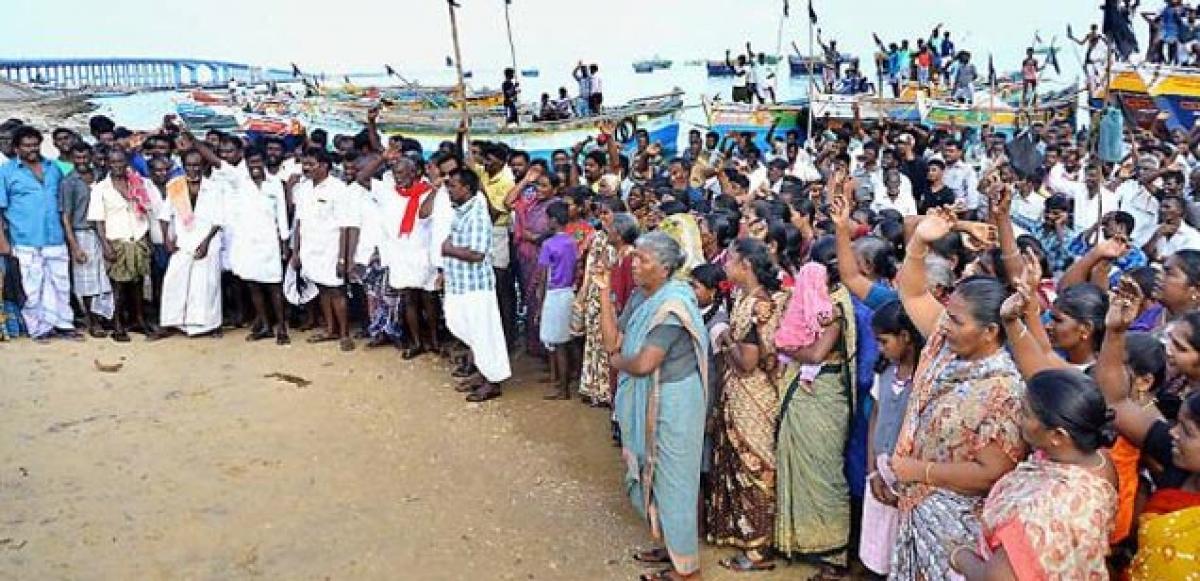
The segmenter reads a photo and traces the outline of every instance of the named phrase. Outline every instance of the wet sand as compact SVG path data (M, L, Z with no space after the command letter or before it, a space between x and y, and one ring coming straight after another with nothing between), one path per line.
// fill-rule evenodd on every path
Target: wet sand
M391 348L342 354L334 344L307 345L298 332L291 347L245 343L239 330L220 340L174 338L148 345L137 334L129 345L94 339L38 345L25 339L0 345L0 579L633 579L643 570L628 558L632 547L649 545L649 537L621 491L619 458L608 437L608 414L577 403L540 400L544 389L528 360L517 361L518 374L503 398L484 404L467 404L451 387L447 365L429 356L407 363ZM798 579L811 573L803 567L784 567L771 574L731 574L715 564L729 550L704 549L705 579Z

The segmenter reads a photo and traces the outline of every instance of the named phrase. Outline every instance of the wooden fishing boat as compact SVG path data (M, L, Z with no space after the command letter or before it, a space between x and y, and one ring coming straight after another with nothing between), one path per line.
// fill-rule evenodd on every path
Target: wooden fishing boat
M764 104L752 105L741 103L704 101L703 104L709 128L723 135L732 132L750 132L761 145L766 145L766 136L771 127L775 126L775 134L781 136L789 131L800 129L802 116L807 110L807 106L802 104Z
M916 96L895 98L887 97L879 97L872 94L846 95L815 93L811 101L811 108L814 119L852 120L855 116L854 109L857 104L859 118L865 121L873 121L888 120L900 122L919 122L921 117Z
M1058 121L1067 121L1073 123L1077 108L1076 98L1064 98L1057 100L1040 101L1037 107L1015 107L1007 103L999 102L994 104L977 98L975 104L965 104L944 100L928 98L922 95L918 97L918 106L920 110L922 123L931 127L946 127L952 124L961 127L980 127L987 124L1000 133L1012 134L1020 127L1027 127L1033 123L1038 122L1047 124Z
M635 73L646 74L651 73L656 69L651 63L644 61L633 62L633 68Z
M679 115L683 105L682 91L676 90L670 93L632 100L621 106L605 108L602 115L554 121L533 121L523 116L519 125L510 126L506 124L503 112L473 115L471 119L471 138L502 142L515 149L525 150L535 157L548 158L555 149L567 149L586 138L596 136L596 124L601 121L610 121L616 124L616 137L627 147L632 147L634 134L639 129L646 129L652 142L661 142L665 155L673 155L677 147L679 132ZM441 141L454 140L462 116L456 109L420 111L386 110L379 115L378 126L386 134L399 134L418 140L427 148L436 148Z
M1111 77L1106 90L1117 98L1127 117L1131 118L1139 127L1148 128L1154 125L1161 114L1166 113L1164 124L1169 130L1181 129L1189 132L1196 124L1200 109L1200 71L1192 69L1148 64L1136 65L1121 64L1113 66Z

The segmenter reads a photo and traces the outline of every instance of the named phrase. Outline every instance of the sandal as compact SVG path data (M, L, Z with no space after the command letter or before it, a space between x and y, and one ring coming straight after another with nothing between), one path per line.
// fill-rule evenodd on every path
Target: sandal
M424 346L419 343L417 346L409 348L402 353L402 360L410 360L420 356L427 352Z
M289 336L286 332L276 333L276 344L281 346L290 345L291 341Z
M686 576L679 574L672 566L664 569L653 572L646 572L639 576L640 581L674 581L690 579L696 577L696 574Z
M344 352L348 352L353 351L356 347L354 340L349 337L345 337L340 340L339 343L340 350Z
M670 563L670 557L668 552L662 548L653 548L636 552L632 555L632 559L637 562L651 564L657 564Z
M334 341L338 341L340 337L322 332L317 332L307 338L306 342L310 344L314 344Z
M484 402L502 396L502 390L493 384L486 383L465 397L466 401L474 403Z
M85 340L84 334L72 329L73 330L59 330L55 332L55 335L63 339L79 342Z
M848 570L844 570L837 567L826 565L822 565L819 570L818 573L807 578L810 581L840 581L847 578Z
M370 338L365 345L365 348L369 349L373 349L390 344L394 344L391 338L386 335L381 334Z
M87 333L90 337L99 339L102 338L106 338L108 335L104 330L96 328L92 328L87 331Z
M757 562L744 553L740 553L734 557L721 560L719 564L723 567L732 571L739 572L770 571L775 569L775 563L764 559Z
M265 339L270 338L273 334L269 328L264 327L252 331L244 337L247 342L254 342Z
M126 343L130 342L130 338L126 331L122 330L114 331L110 336L112 340L118 343Z

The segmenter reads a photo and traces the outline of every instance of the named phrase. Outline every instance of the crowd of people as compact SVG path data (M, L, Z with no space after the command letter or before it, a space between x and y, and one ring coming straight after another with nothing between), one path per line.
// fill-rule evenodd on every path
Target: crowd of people
M720 565L738 571L771 569L784 560L812 563L826 579L864 571L899 579L1092 578L1176 579L1196 572L1200 556L1200 183L1199 134L1128 131L1124 160L1106 164L1064 123L1034 126L1020 161L1011 140L985 131L978 143L964 145L962 132L897 123L820 125L813 137L691 132L677 157L639 131L626 149L603 120L595 137L540 160L499 143L458 139L427 153L415 139L380 136L371 113L363 133L332 138L316 130L294 147L274 138L252 143L214 130L197 137L170 119L150 134L129 132L103 117L93 117L88 137L55 128L45 149L41 131L13 119L0 126L0 254L4 259L4 335L37 341L212 336L245 325L245 340L290 343L290 329L310 330L306 342L397 347L401 358L450 357L457 389L473 402L501 397L515 352L545 363L549 400L576 399L609 414L618 444L629 498L661 545L635 551L650 580L698 577L700 540L736 551Z

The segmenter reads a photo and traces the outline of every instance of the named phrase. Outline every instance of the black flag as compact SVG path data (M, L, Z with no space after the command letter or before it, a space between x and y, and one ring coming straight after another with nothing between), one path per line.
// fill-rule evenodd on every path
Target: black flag
M1057 54L1058 50L1056 46L1051 45L1048 50L1047 63L1054 67L1056 74L1061 74L1061 69L1058 61Z
M344 76L344 84L348 85L352 84L349 77L348 76Z
M292 69L292 74L295 79L295 77L299 77L303 76L301 71L295 63L291 63Z
M813 7L812 0L809 0L808 10L809 14L809 17L811 24L816 25L818 21L817 15Z
M988 80L989 86L994 87L996 83L996 72L994 66L993 59L991 54L989 54L988 67Z
M1119 0L1105 0L1102 32L1106 38L1111 41L1120 60L1127 60L1129 56L1139 50L1138 43L1130 18L1130 14L1122 9Z
M784 0L783 5L783 16L786 18L790 16L789 0Z
M875 43L882 48L883 47L885 46L883 42L877 33L872 33L873 38Z
M395 76L396 72L391 65L385 64L385 69L386 73L390 76Z

